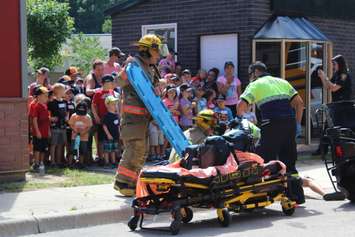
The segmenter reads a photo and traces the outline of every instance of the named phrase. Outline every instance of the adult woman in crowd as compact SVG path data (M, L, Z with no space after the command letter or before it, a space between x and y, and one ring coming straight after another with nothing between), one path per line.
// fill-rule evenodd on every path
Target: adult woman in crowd
M224 68L224 75L219 77L217 80L218 89L219 93L224 95L226 98L225 105L229 108L231 109L233 117L237 116L236 115L236 107L238 103L239 97L241 93L241 83L239 79L235 76L234 71L235 67L233 63L229 61L225 63Z
M204 85L203 87L205 91L212 90L214 90L217 94L218 90L217 83L216 83L218 75L219 75L219 70L217 68L213 68L208 71L208 72L206 80L204 81Z

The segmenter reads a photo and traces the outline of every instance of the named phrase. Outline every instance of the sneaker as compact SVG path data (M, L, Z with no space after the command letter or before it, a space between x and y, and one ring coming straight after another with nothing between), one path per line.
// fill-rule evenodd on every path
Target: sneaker
M39 170L39 164L34 163L32 166L32 170L35 172L38 172Z
M345 200L346 197L345 196L342 192L336 192L332 193L328 193L323 196L323 199L326 201L341 201Z

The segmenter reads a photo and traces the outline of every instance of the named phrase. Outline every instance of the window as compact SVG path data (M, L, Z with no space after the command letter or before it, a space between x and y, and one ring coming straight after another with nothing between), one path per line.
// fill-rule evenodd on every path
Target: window
M168 45L168 47L174 49L175 53L177 50L177 23L170 23L168 24L164 24L146 25L142 25L142 35L149 34L155 34L160 36L164 38Z

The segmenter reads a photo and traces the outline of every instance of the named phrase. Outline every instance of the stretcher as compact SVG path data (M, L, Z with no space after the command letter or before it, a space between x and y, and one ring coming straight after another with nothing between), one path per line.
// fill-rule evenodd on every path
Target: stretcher
M137 61L133 61L128 64L126 68L126 72L130 83L133 87L144 104L152 116L163 133L177 153L181 156L186 147L190 144L189 143L179 126L173 118L170 112L163 103L160 97L155 94L153 86L149 78L143 70Z
M296 205L288 191L288 187L292 184L290 176L286 175L286 166L281 162L277 161L273 161L267 164L263 164L263 159L257 155L250 152L232 151L226 160L222 164L201 168L192 166L192 164L201 164L201 158L208 160L208 157L201 157L197 158L188 154L185 158L172 164L166 166L148 167L142 170L137 184L136 197L132 204L134 210L134 214L128 222L129 227L133 232L138 226L142 229L147 229L144 225L144 217L146 214L153 215L158 215L162 213L170 213L172 218L169 228L164 229L170 231L174 235L179 233L182 223L187 223L191 221L193 217L192 207L199 208L212 208L216 209L218 222L224 227L228 227L231 222L231 217L230 212L235 212L250 211L255 209L267 207L275 202L280 202L283 212L289 216L294 213Z

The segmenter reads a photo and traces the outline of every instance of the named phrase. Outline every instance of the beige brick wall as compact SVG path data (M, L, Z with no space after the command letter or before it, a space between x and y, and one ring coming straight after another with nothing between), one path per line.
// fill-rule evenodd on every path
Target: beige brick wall
M5 180L8 181L11 179L24 179L24 172L29 168L28 141L28 130L27 107L27 100L19 98L0 98L0 182Z

